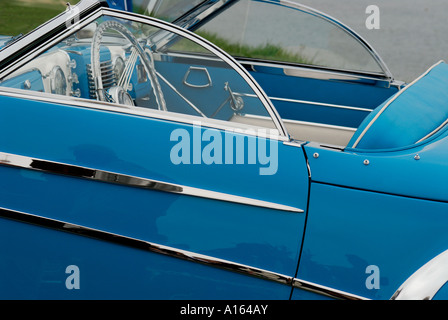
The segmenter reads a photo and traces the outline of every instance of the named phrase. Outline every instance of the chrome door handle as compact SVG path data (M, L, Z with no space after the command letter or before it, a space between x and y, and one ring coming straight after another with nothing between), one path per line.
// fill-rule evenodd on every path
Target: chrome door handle
M190 67L188 71L186 73L183 80L183 84L190 87L195 88L205 88L212 87L212 80L209 73L207 69L202 67ZM207 82L208 83L199 85L190 83L188 82L188 78L189 78L192 72L198 73L204 73L206 77Z

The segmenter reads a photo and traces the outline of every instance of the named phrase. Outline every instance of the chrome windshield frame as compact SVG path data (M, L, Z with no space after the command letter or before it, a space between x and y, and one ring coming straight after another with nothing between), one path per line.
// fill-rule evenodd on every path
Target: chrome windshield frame
M279 135L278 140L289 141L290 137L282 120L277 111L268 97L261 87L252 77L247 70L232 57L212 43L191 32L176 25L157 19L133 13L124 12L106 7L104 1L87 0L83 0L76 6L72 7L40 27L34 30L22 38L0 51L0 81L19 68L67 37L73 34L90 23L102 16L108 16L121 19L131 20L135 22L147 24L179 35L200 45L214 54L225 62L239 74L243 78L258 97L271 118ZM73 17L74 11L80 19L74 23L66 23ZM201 122L207 127L206 119L201 118ZM229 124L229 128L232 130L233 126ZM96 102L89 100L92 105ZM211 123L209 127L215 127ZM57 101L57 96L54 97Z

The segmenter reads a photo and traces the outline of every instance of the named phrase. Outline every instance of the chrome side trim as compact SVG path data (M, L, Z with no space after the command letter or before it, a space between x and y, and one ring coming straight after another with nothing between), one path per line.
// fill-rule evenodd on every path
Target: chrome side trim
M438 127L430 133L421 139L416 142L415 144L421 143L422 142L431 137L441 130L444 127L448 124L448 119L447 119Z
M323 295L336 299L347 300L369 300L362 297L309 282L278 273L230 261L175 248L154 243L147 241L134 238L66 222L41 216L0 207L0 218L31 224L55 230L104 241L116 244L134 248L175 258L202 264L217 268L286 285Z
M0 165L37 171L91 180L108 183L140 188L157 191L172 193L203 198L265 208L296 213L304 213L304 211L298 208L270 202L249 198L197 188L148 179L84 167L34 158L18 155L0 152Z
M312 127L327 128L331 129L347 131L355 133L357 129L355 128L343 126L325 124L321 123L307 122L308 121L291 120L287 119L283 121L285 124L289 124L306 125Z
M406 280L394 294L391 298L391 300L431 300L436 294L445 284L448 280L448 250L443 252L425 264Z
M397 98L405 92L411 87L424 77L430 72L437 66L442 63L443 63L443 60L441 60L428 69L428 70L410 84L403 89L398 92L394 97L387 102L375 116L369 123L362 132L357 139L353 144L351 148L356 148L369 129L380 116Z
M293 281L293 287L311 292L329 297L334 299L343 300L369 300L367 298L349 293L324 286L313 283L295 278Z

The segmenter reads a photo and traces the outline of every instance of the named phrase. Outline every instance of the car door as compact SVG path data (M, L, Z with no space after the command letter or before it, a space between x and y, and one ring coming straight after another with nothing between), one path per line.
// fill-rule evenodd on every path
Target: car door
M9 47L8 52L18 52L25 41L32 50L27 58L0 70L0 125L4 133L0 141L0 224L2 245L1 281L3 298L85 298L204 299L288 299L299 258L306 216L309 178L305 156L301 143L290 140L275 110L255 81L230 57L198 37L161 21L133 16L102 8L84 14L76 26L67 26L62 16L32 33L40 46L34 46L25 38ZM156 40L173 43L158 52ZM13 60L13 56L0 51L0 60ZM48 35L47 30L62 30ZM200 49L184 51L192 47Z

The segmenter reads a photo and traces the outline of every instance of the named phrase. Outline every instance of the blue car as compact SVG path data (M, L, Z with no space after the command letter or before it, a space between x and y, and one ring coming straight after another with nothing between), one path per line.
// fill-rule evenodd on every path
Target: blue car
M355 32L337 20L295 2L259 0L162 0L106 1L84 0L22 37L0 37L0 288L1 299L164 299L169 300L224 299L276 300L327 299L447 299L448 197L444 184L448 179L448 65L441 61L410 84L395 80L379 54Z

